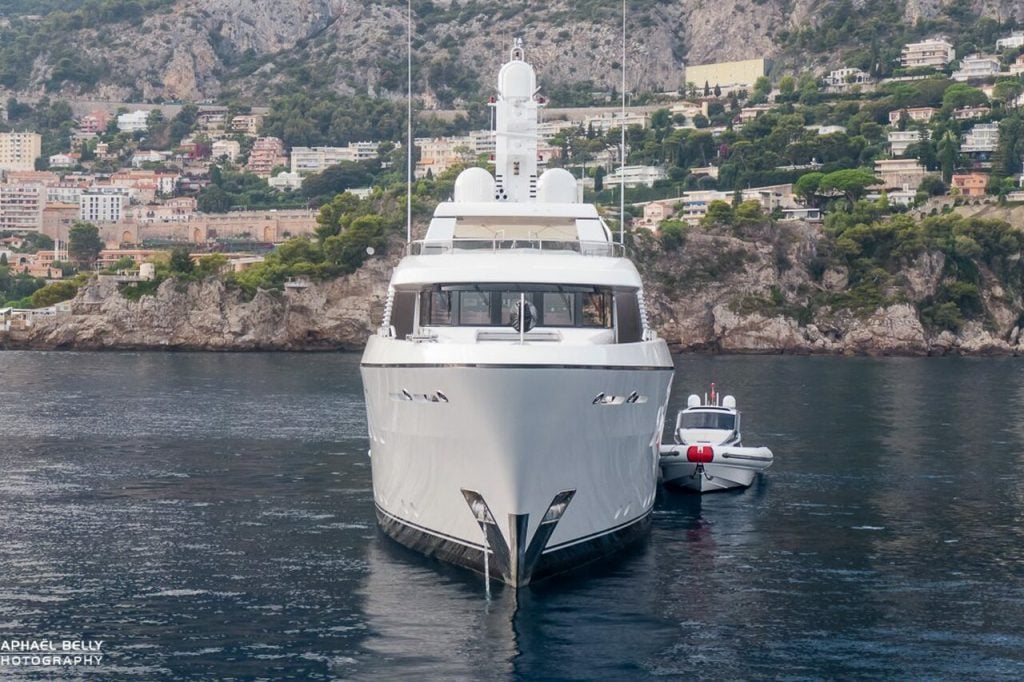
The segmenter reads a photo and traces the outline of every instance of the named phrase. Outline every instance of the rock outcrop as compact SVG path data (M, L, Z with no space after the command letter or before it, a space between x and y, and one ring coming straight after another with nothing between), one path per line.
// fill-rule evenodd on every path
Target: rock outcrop
M121 295L116 282L98 280L82 288L71 304L71 313L36 319L32 327L0 336L0 345L10 348L99 350L132 349L201 350L331 350L360 348L381 320L392 262L377 258L350 276L285 293L260 291L250 300L214 277L201 282L163 281L155 295L131 301Z
M694 229L681 249L664 251L651 237L638 233L636 259L642 272L650 322L675 351L695 352L887 355L1024 354L1024 338L1019 325L1022 300L1007 291L988 273L983 273L984 316L966 322L957 333L927 329L914 303L933 295L942 282L942 255L925 252L901 272L898 295L890 302L872 310L801 304L821 294L844 293L848 275L838 266L830 266L816 279L810 272L820 234L811 224L756 225L748 235ZM136 301L125 298L111 279L98 278L80 290L66 314L37 318L31 328L0 335L0 347L38 349L298 350L359 349L381 322L389 278L397 256L372 259L350 276L286 292L260 291L251 299L214 277L201 282L163 281L155 294Z

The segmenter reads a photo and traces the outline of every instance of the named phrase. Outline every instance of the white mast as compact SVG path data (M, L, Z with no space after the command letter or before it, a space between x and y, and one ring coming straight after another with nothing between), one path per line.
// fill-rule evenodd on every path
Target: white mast
M407 5L407 179L407 198L406 202L407 216L407 242L412 243L412 202L411 198L413 175L413 165L414 143L412 135L412 116L413 112L412 99L412 15L411 0L408 0Z
M620 129L621 134L620 159L620 210L619 214L620 224L619 236L620 244L624 244L625 198L625 175L624 171L626 158L626 0L622 1L622 50L621 73L622 77L621 88L621 95L622 99Z
M537 157L538 137L538 110L542 104L536 99L537 89L535 71L525 60L522 39L516 39L511 54L511 60L501 68L498 80L498 96L492 105L495 109L495 198L499 201L526 202L535 199L537 195L538 167Z

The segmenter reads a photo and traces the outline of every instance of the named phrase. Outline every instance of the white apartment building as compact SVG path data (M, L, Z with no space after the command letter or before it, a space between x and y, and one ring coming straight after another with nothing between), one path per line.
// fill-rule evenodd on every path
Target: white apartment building
M905 68L943 68L956 58L954 46L949 40L943 37L937 37L922 42L908 44L903 47L901 54L901 65Z
M1001 64L998 58L991 56L977 54L973 54L965 57L961 60L959 69L953 72L952 77L955 81L966 82L970 80L979 80L993 77L997 75L1000 71Z
M0 133L0 171L30 171L35 170L35 160L41 156L41 134L30 132L12 132L8 133Z
M998 147L999 133L999 123L985 123L975 125L968 133L964 135L963 142L961 146L961 153L968 154L972 153L987 154L994 153Z
M996 50L1009 50L1024 47L1024 31L1013 31L1010 36L996 40Z
M869 74L858 68L843 68L832 71L823 79L826 87L839 91L843 90L853 85L859 85L871 82L871 78Z
M891 152L893 156L903 156L909 147L922 141L928 139L929 135L928 131L912 130L898 131L900 130L892 130L888 132L888 141L891 147Z
M223 139L212 142L211 149L211 154L213 159L219 159L225 156L230 162L234 162L241 153L241 148L239 142L235 140L229 140Z
M605 176L603 184L607 187L617 187L625 183L626 188L642 186L652 187L656 181L666 179L667 174L664 168L656 166L626 166L621 168L617 168L611 173Z
M30 183L21 184L0 185L0 231L39 231L42 226L42 213L45 202L45 188L40 184Z
M881 181L879 189L898 190L908 187L917 188L928 172L924 165L915 159L881 159L875 161L874 173Z
M301 188L303 180L301 174L290 172L281 172L267 180L269 186L274 189L281 190L297 190Z
M355 162L375 159L379 153L380 142L353 142L344 147L294 147L291 151L291 172L304 175L322 172L329 167L344 162Z
M117 126L119 131L132 133L135 132L144 132L148 130L148 120L149 112L142 110L137 110L133 112L119 114L117 118Z
M86 188L80 184L72 183L62 183L55 185L49 185L45 187L46 204L79 204L81 195Z
M129 191L122 188L93 188L81 192L79 204L81 220L92 223L114 223L119 222L124 214L129 202Z
M643 128L647 128L649 123L649 114L640 112L633 112L627 111L623 119L622 112L616 111L605 112L596 116L589 116L584 119L583 126L586 130L592 128L597 133L605 133L610 130L620 128L624 123L627 128L634 125L638 125Z
M306 175L320 173L329 167L344 162L350 162L355 160L353 151L348 147L293 147L291 151L291 170L292 174Z
M139 168L148 163L162 163L170 159L171 153L170 152L155 150L146 150L144 151L138 151L134 153L131 160L131 164L133 168Z

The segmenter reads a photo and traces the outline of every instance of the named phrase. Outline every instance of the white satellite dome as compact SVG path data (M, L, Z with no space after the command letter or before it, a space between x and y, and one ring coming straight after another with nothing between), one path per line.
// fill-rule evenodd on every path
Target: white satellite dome
M477 167L472 167L461 172L456 179L454 187L454 201L460 203L478 203L495 201L495 181L493 177L487 170Z
M538 201L546 203L576 203L578 199L576 178L567 170L555 167L544 172L539 179L537 193Z

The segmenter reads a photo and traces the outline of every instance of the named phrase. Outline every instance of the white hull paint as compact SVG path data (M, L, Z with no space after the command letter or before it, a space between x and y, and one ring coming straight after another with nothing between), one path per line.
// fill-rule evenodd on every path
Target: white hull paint
M362 369L369 425L375 503L389 523L400 524L482 553L484 535L463 491L478 493L487 504L504 541L513 551L533 539L554 497L566 491L576 491L543 549L543 554L559 551L646 519L653 505L658 482L659 448L672 372L671 360L663 340L614 346L516 345L465 346L423 343L372 337L364 355ZM595 396L628 396L635 392L643 399L631 403L594 404ZM497 576L517 586L528 583L532 576L520 574ZM525 516L524 527L514 529L514 518ZM586 564L589 556L573 557Z
M705 464L702 472L698 472L698 464L687 461L685 455L678 457L661 457L663 481L667 484L702 493L715 491L749 487L757 474L756 470L725 465Z

